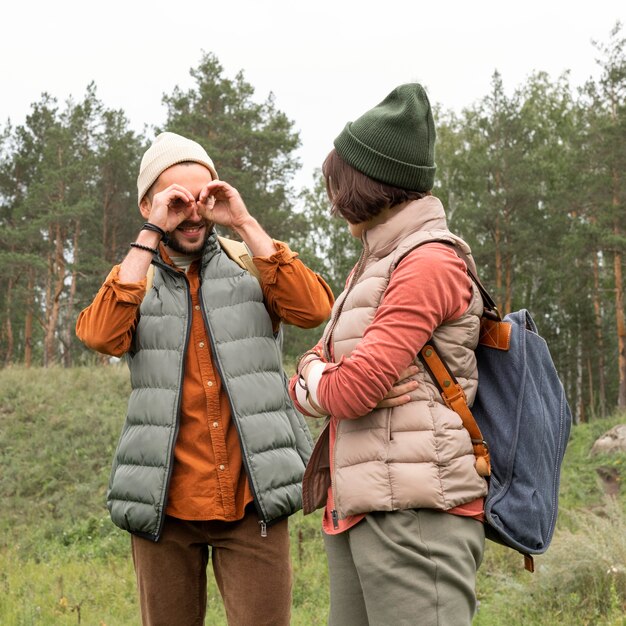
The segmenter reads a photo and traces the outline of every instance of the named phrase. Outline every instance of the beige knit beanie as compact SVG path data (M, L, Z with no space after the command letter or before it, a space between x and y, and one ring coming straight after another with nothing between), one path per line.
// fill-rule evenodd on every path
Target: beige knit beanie
M213 180L219 179L212 160L202 146L196 142L171 132L165 132L158 135L153 143L143 156L137 181L139 205L144 196L163 171L175 164L187 161L197 162L205 166L210 170Z

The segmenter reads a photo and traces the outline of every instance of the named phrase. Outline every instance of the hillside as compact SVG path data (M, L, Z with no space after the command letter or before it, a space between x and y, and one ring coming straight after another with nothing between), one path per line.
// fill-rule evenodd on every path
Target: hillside
M110 462L124 414L128 389L127 369L122 366L24 370L19 368L0 369L0 502L0 624L7 626L80 624L114 626L134 625L139 623L128 536L111 525L104 503ZM574 427L562 475L561 508L557 534L548 554L537 558L537 571L533 576L523 571L520 555L490 543L479 576L478 590L481 606L475 622L477 626L583 624L621 626L626 603L626 543L625 494L611 501L604 496L596 468L611 468L618 476L622 473L626 457L590 458L588 453L594 439L620 420L616 417ZM327 590L326 570L317 514L306 519L298 514L291 525L294 571L294 625L309 626L326 623ZM207 625L225 624L216 589L211 584Z

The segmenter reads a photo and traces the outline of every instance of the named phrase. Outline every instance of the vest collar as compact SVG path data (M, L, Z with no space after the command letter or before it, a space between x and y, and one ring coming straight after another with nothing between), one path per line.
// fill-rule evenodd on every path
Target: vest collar
M209 263L213 257L217 254L220 249L215 228L212 229L206 242L203 249L201 265L201 269L204 269Z
M433 196L427 196L421 199L409 202L405 207L395 212L384 222L364 232L362 236L363 243L371 256L382 258L391 253L397 246L400 241L416 231L447 230L447 225L444 208L440 200Z

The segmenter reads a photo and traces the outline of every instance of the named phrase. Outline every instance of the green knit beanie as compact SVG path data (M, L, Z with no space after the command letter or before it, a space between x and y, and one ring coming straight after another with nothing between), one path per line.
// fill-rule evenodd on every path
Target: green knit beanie
M342 159L357 170L371 178L389 185L409 190L425 192L433 188L435 172L434 149L436 134L429 100L422 86L416 83L398 86L378 105L365 113L354 122L349 122L334 142L335 149Z

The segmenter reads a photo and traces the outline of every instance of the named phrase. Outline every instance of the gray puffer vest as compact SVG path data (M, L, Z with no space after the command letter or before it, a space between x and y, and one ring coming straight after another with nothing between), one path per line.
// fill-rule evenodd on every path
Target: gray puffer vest
M313 445L303 417L295 411L286 391L286 377L282 368L280 341L275 336L259 282L224 254L213 232L205 246L200 269L200 302L212 349L213 359L230 402L232 417L239 435L245 467L262 527L301 509L301 479ZM132 389L126 419L114 458L107 500L113 523L130 532L157 541L161 533L178 427L185 357L191 324L191 297L186 276L156 258L153 284L142 303L132 349L128 355Z

